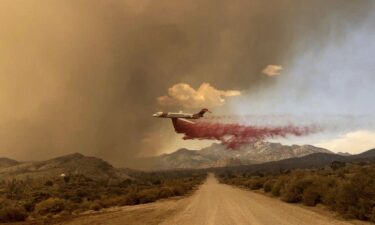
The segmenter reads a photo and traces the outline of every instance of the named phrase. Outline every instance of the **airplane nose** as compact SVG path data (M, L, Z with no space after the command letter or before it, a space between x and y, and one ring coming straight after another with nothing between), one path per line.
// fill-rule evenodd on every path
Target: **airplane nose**
M157 112L153 114L153 117L162 117L163 116L163 112Z

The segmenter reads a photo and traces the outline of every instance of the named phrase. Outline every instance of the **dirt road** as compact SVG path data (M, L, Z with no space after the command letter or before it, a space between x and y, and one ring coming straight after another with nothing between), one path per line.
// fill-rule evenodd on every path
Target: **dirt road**
M207 180L192 196L176 200L166 200L154 203L143 205L123 207L110 212L99 214L83 216L60 224L67 225L99 225L103 224L114 225L130 225L149 224L172 225L275 225L333 225L368 224L357 221L348 221L340 220L329 215L324 215L302 207L297 205L289 204L280 201L263 195L223 184L219 184L214 175L209 175Z

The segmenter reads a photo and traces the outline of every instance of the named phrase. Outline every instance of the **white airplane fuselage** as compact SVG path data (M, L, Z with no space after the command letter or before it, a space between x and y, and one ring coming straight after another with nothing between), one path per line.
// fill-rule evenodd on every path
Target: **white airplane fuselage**
M210 112L209 110L205 108L194 114L188 113L178 112L180 113L172 112L158 112L154 114L153 113L153 117L162 118L167 118L171 119L176 132L179 133L184 133L186 137L188 136L190 129L191 131L192 126L195 126L195 121L192 120L194 120L202 118L206 112Z
M154 114L153 113L153 117L164 118L180 118L191 119L195 119L194 114L186 113L169 112L158 112Z

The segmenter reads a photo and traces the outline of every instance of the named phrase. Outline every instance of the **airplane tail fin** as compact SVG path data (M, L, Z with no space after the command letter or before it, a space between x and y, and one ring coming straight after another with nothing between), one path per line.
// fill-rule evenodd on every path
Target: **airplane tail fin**
M212 113L210 112L212 111L210 111L206 108L203 109L199 111L201 112L196 113L195 115L194 113L194 118L198 118L203 117L206 112Z

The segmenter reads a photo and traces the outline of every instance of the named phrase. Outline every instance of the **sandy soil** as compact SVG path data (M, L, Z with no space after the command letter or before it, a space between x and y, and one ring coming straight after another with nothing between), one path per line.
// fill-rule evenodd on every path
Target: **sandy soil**
M320 213L316 210L312 210L296 205L284 203L277 199L271 198L264 195L223 184L218 183L215 177L211 174L203 185L192 195L186 198L165 200L149 204L134 206L130 206L114 209L110 212L82 216L65 222L57 223L63 225L131 225L150 224L173 225L277 225L330 225L369 224L364 222L354 221L347 221L336 218L329 213Z

